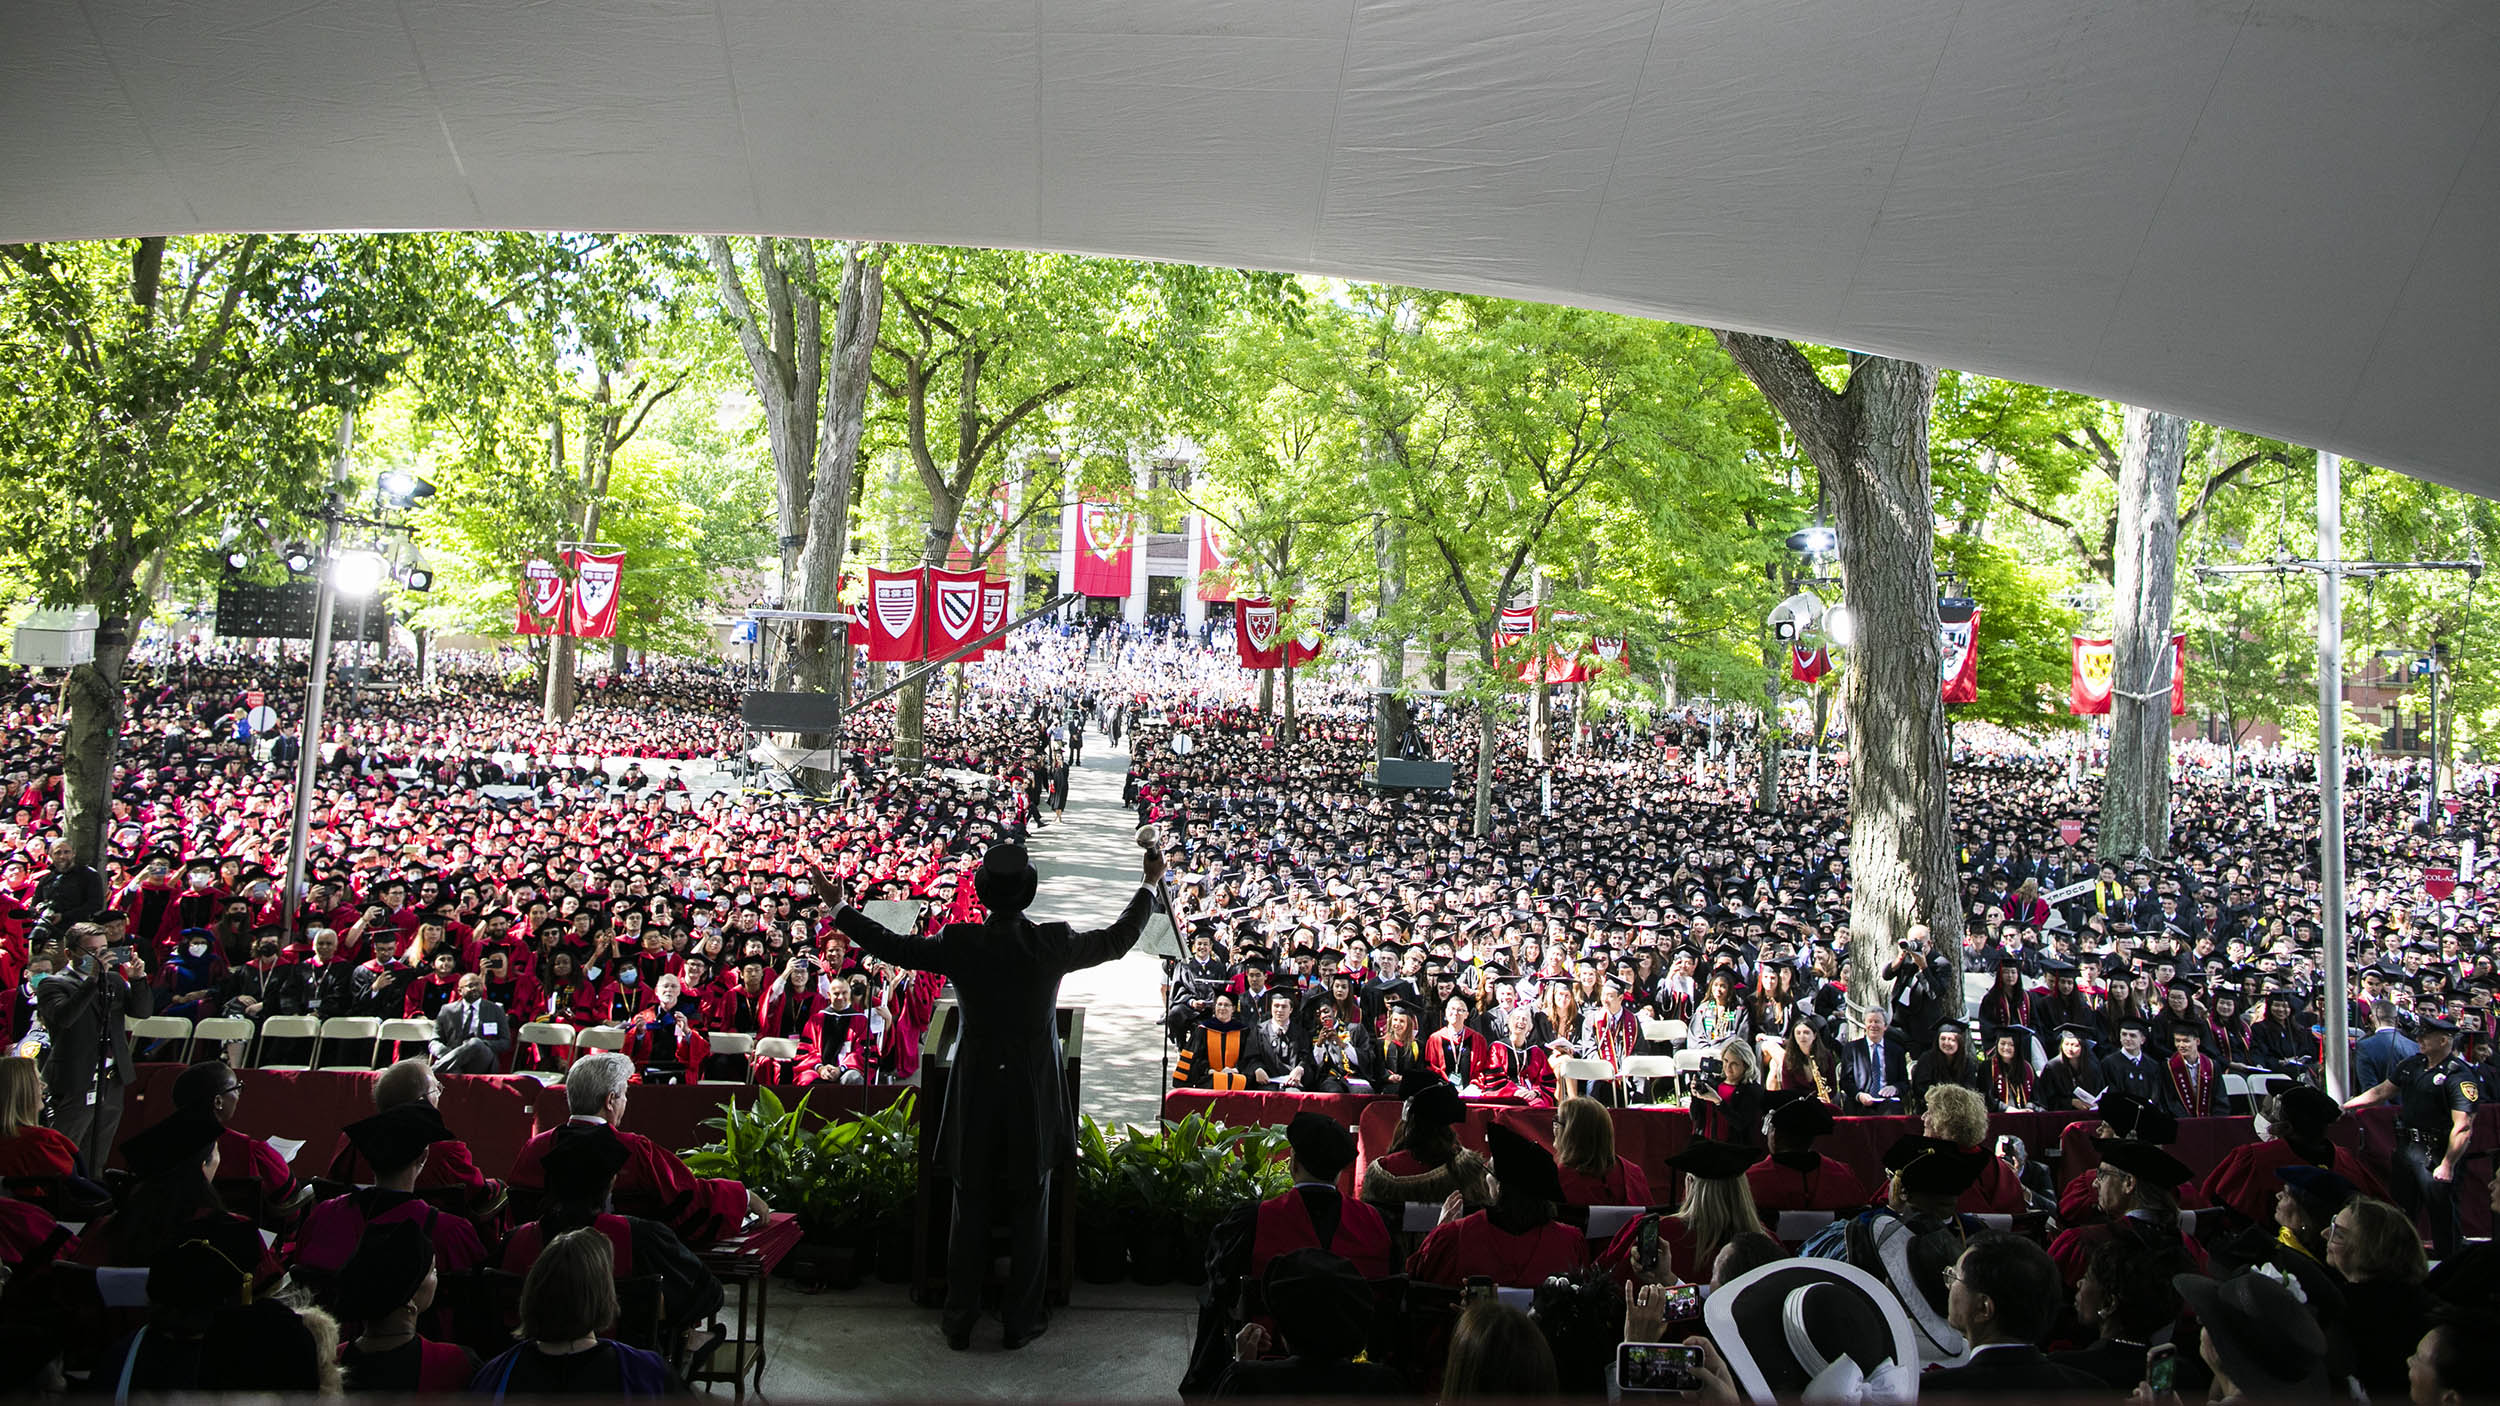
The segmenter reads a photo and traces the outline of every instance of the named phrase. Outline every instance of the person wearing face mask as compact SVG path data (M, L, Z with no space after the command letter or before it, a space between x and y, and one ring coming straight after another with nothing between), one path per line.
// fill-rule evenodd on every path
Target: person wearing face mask
M195 1020L216 1014L219 996L229 969L208 928L196 927L183 930L177 937L172 955L159 970L158 981L162 993L159 1002L163 1014Z

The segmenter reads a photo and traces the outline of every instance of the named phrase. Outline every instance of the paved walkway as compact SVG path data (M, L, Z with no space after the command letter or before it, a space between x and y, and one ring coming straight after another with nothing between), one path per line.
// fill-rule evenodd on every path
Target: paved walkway
M1071 772L1069 803L1063 819L1041 826L1030 839L1030 851L1041 880L1032 913L1036 921L1063 920L1082 928L1110 922L1140 881L1135 812L1120 803L1129 758L1098 732L1088 732L1080 765ZM1147 1124L1159 1117L1166 1065L1161 1026L1161 960L1139 950L1116 961L1070 975L1062 984L1061 1003L1087 1006L1081 1109L1102 1121Z

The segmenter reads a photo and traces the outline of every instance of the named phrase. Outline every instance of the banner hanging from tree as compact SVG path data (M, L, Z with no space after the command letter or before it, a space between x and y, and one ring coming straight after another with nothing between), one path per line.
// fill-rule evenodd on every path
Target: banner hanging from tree
M1304 626L1288 643L1286 651L1286 664L1296 668L1306 665L1320 656L1325 646L1325 637L1319 623L1313 622Z
M616 632L621 601L621 582L624 553L620 550L603 552L577 551L568 553L577 571L571 587L572 633L584 639L611 639Z
M1221 527L1202 513L1196 515L1199 529L1199 557L1196 587L1197 598L1204 602L1230 601L1235 598L1234 570L1237 558L1227 548Z
M913 662L922 658L924 578L922 570L894 572L872 569L868 573L868 599L865 610L870 660L882 662Z
M560 567L543 559L533 558L524 565L517 600L516 633L528 636L563 634L568 592Z
M1236 642L1239 661L1244 668L1267 669L1283 667L1284 653L1279 636L1280 621L1278 606L1267 598L1243 598L1236 601Z
M1790 646L1790 676L1792 680L1809 684L1815 683L1830 673L1833 667L1827 647L1820 644L1811 645L1799 643Z
M981 590L979 631L985 636L992 635L1003 627L1008 617L1011 597L1010 582L1005 579L984 579ZM999 651L1004 641L999 638L989 638L976 657L986 657Z
M1598 676L1611 672L1629 676L1631 668L1626 638L1620 636L1593 636L1589 642L1589 652L1597 661L1594 671Z
M2071 636L2070 712L2081 717L2109 714L2114 688L2114 643L2111 639ZM2174 634L2172 641L2171 680L2171 716L2186 715L2184 634Z
M952 571L932 567L927 570L925 658L942 659L970 642L978 633L984 577L982 571Z
M1131 594L1133 583L1133 560L1132 517L1123 505L1090 501L1077 505L1075 557L1073 589L1080 595L1099 598L1123 598Z
M1543 681L1548 684L1563 684L1583 682L1590 677L1584 653L1577 649L1567 649L1558 642L1545 653ZM1558 630L1576 623L1583 618L1576 612L1554 611L1548 613L1548 623ZM1531 659L1529 667L1532 671L1535 661Z
M1939 601L1941 637L1940 681L1944 703L1968 703L1976 701L1976 644L1981 608L1970 600Z

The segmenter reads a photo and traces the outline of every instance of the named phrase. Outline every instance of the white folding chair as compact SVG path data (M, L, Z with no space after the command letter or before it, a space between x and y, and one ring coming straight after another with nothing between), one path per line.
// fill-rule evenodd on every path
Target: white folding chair
M1689 1023L1679 1019L1669 1019L1662 1022L1665 1031L1659 1038L1668 1043L1679 1046L1688 1043L1690 1039Z
M542 1047L557 1052L554 1057L557 1068L552 1070L529 1070L525 1073L545 1084L561 1083L575 1047L577 1034L575 1027L569 1024L554 1022L529 1022L518 1028L517 1039L523 1045Z
M1639 1022L1643 1038L1654 1043L1667 1043L1670 1038L1669 1031L1674 1023L1662 1018L1641 1015Z
M723 1057L736 1056L750 1056L755 1043L754 1037L743 1033L731 1032L720 1032L707 1036L711 1055ZM698 1069L696 1082L703 1084L743 1084L747 1079L726 1079L703 1077Z
M438 1026L434 1020L420 1018L382 1019L377 1030L377 1038L382 1042L396 1044L415 1044L428 1047L438 1036Z
M756 1040L752 1053L753 1059L760 1061L791 1061L798 1057L799 1050L796 1040L784 1037L764 1037Z
M180 1052L186 1058L194 1033L194 1023L190 1019L170 1016L126 1017L125 1021L128 1040L134 1046L143 1041L180 1041Z
M266 1050L268 1041L275 1039L305 1039L313 1042L313 1048L305 1063L267 1064L255 1060L254 1067L284 1072L306 1072L317 1065L320 1051L321 1020L308 1016L270 1016L260 1023L260 1050Z
M219 1056L235 1067L245 1067L244 1053L258 1031L250 1020L238 1017L213 1017L199 1020L193 1027L191 1045L185 1056L186 1062L194 1062L192 1057L203 1042L212 1042L219 1048Z
M1651 1102L1657 1101L1658 1089L1653 1085L1658 1081L1664 1081L1671 1086L1677 1072L1676 1060L1673 1055L1632 1055L1624 1060L1619 1071L1625 1077L1647 1081L1654 1086L1646 1089Z
M376 1039L381 1023L376 1017L330 1017L321 1023L321 1040L313 1068L333 1067L322 1062L320 1056L326 1054L335 1056L341 1047L366 1043ZM359 1062L344 1067L363 1069L371 1067L369 1053Z
M627 1043L626 1032L620 1027L603 1025L580 1029L576 1034L574 1042L579 1050L622 1053Z

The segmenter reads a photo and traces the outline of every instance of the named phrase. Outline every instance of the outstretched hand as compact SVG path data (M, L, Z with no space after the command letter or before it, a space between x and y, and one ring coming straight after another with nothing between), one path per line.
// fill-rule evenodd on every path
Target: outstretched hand
M1159 883L1165 871L1166 866L1164 857L1159 848L1149 847L1144 852L1142 862L1143 881L1149 885L1155 885Z
M816 898L829 905L838 906L845 901L843 890L838 882L828 877L817 864L810 863L807 869L807 877Z

